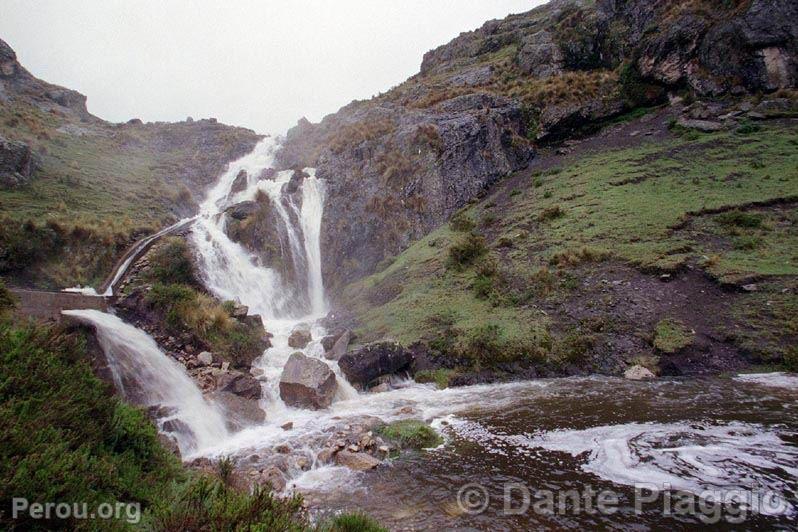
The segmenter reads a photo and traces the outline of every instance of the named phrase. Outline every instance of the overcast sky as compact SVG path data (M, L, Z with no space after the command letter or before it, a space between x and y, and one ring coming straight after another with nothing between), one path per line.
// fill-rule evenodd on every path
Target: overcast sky
M85 93L91 113L111 121L125 121L136 116L146 121L215 117L226 123L245 126L262 133L282 133L303 115L315 122L354 99L363 99L394 86L417 72L424 52L492 19L529 10L544 0L238 0L232 1L146 0L0 0L0 37L13 47L21 63L37 77Z

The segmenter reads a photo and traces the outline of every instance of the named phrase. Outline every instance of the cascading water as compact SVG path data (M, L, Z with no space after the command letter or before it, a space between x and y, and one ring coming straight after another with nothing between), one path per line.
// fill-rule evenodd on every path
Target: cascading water
M106 356L117 389L130 402L140 405L157 407L165 416L158 421L163 431L169 432L174 436L183 455L190 455L225 440L229 436L223 417L216 407L205 400L197 386L185 372L182 366L161 351L154 340L144 332L113 315L95 310L64 310L64 315L73 317L95 328L98 340Z

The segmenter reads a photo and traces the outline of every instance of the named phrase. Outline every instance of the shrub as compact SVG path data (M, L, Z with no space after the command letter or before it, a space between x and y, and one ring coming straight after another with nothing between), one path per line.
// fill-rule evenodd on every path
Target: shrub
M302 498L298 495L286 498L275 497L265 489L257 488L251 494L238 491L226 485L220 479L205 475L201 475L178 487L174 495L166 499L157 508L152 517L153 528L157 530L264 530L301 531L309 529L302 508Z
M789 371L798 372L798 346L791 346L785 349L783 361L785 366Z
M733 239L733 247L735 250L750 251L756 249L758 246L759 248L760 240L757 236L743 236Z
M450 225L453 230L462 232L471 231L475 226L474 222L469 216L462 212L459 212L452 217L450 221Z
M675 319L667 318L660 321L655 327L653 344L656 349L665 353L673 354L683 349L691 344L694 338L694 332L680 321Z
M16 306L16 299L13 294L9 291L2 280L0 280L0 318L3 314L12 309Z
M736 128L735 133L742 135L749 135L760 131L761 127L757 124L747 119L742 121L741 121L740 125Z
M751 228L757 228L761 226L763 221L763 216L756 213L749 213L737 210L729 211L717 215L716 220L720 225Z
M80 335L35 325L15 327L7 323L0 323L0 365L4 368L0 383L0 422L4 428L0 435L0 504L9 509L11 497L24 497L35 501L84 502L91 506L119 501L140 502L146 510L161 500L170 482L181 479L178 461L159 445L155 429L141 411L120 403L92 373L86 359L84 343ZM80 522L26 521L25 516L12 522L8 514L0 513L0 528L17 528L78 527Z
M417 420L400 420L381 427L377 431L384 437L392 441L402 448L420 449L436 447L444 441L437 432L424 422Z
M556 349L558 357L560 361L572 364L579 364L584 362L586 356L593 347L596 339L591 335L581 333L576 330L572 330L563 337L558 343Z
M340 514L331 519L320 527L321 532L387 532L387 530L379 525L376 521L364 514L358 513Z
M583 246L578 249L569 249L562 251L555 252L549 261L551 265L564 266L577 266L584 263L603 261L609 257L610 253L606 250L588 246Z
M150 260L151 268L151 280L166 284L198 285L190 248L184 239L177 237L170 237L153 253Z
M456 270L461 270L471 265L475 260L483 255L488 251L483 237L474 233L470 233L463 239L450 247L447 263L448 268Z
M493 277L488 276L484 275L478 275L473 284L473 288L475 295L478 299L487 299L494 287L494 281Z

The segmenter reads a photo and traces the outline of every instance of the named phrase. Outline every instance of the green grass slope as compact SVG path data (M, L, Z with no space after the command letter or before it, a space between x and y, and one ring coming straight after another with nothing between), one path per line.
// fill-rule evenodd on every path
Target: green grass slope
M436 351L465 358L466 364L489 365L509 361L525 361L559 367L588 360L598 326L572 323L564 314L579 314L581 309L601 305L606 294L580 294L583 280L614 265L632 270L634 276L669 279L687 271L701 271L718 283L737 285L758 282L758 290L768 294L733 294L734 303L717 311L726 313L725 339L769 361L783 361L798 331L788 309L796 307L795 284L798 265L798 130L789 122L770 122L760 127L708 134L664 130L653 140L641 140L621 146L582 150L565 159L544 155L526 171L511 176L455 216L452 221L411 246L384 269L347 287L342 298L358 317L362 339L390 337L406 344L423 339ZM652 336L655 322L642 324L634 334ZM770 304L750 305L753 297L765 298Z

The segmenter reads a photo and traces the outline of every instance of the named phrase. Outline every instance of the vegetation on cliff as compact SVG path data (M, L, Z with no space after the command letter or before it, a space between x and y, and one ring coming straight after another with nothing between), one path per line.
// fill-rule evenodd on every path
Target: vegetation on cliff
M418 241L379 272L345 288L344 297L360 321L359 335L366 340L392 336L406 345L421 339L436 353L448 356L450 369L505 368L510 361L545 372L620 371L628 364L639 363L668 371L700 371L672 365L682 350L698 349L708 369L715 354L708 336L722 339L717 346L730 345L751 362L787 363L796 337L794 314L798 251L796 208L798 183L797 133L788 122L764 122L753 132L687 133L667 130L668 110L658 110L654 114L612 127L620 147L596 150L608 135L590 139L570 157L543 156L527 170L511 176L457 214L451 222ZM639 128L651 128L657 140L636 140ZM432 374L421 378L448 384L449 377ZM691 345L695 329L703 340ZM690 287L673 280L690 278Z
M236 318L232 315L235 309L233 302L222 303L204 291L195 270L192 252L186 241L179 237L169 237L157 245L148 256L149 264L138 281L139 287L148 289L143 299L145 306L156 313L156 322L165 328L169 334L191 337L196 344L205 346L210 351L227 360L236 368L248 368L254 359L260 356L268 344L259 318L242 316ZM126 291L131 292L134 286L129 286Z

